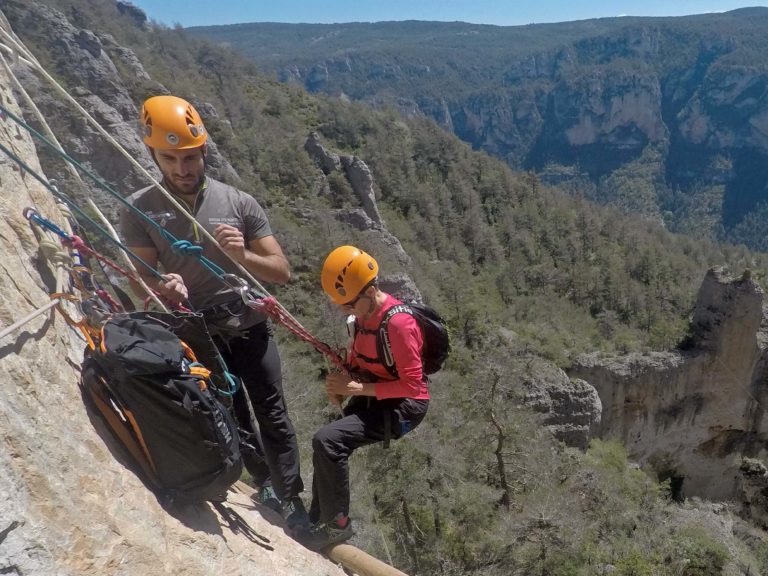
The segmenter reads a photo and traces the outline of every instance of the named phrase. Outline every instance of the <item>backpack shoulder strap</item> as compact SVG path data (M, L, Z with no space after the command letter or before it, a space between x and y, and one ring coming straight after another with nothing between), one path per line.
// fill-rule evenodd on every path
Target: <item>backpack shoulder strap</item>
M382 364L387 371L394 379L398 379L398 373L392 353L388 331L388 325L390 320L395 314L402 313L406 313L415 316L413 309L408 304L398 304L387 309L379 325L376 329L370 329L364 328L357 322L355 322L354 332L362 334L376 335L376 342L377 358L371 358L358 354L357 355L365 361L369 363L373 363Z
M383 318L377 331L377 353L379 360L385 368L394 378L398 378L398 373L392 353L388 331L388 325L390 320L395 314L404 313L414 315L412 308L406 304L398 304L388 309Z

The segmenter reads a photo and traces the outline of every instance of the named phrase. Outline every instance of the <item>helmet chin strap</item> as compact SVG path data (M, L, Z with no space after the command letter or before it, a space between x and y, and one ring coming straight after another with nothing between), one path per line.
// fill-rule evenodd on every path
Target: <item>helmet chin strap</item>
M374 290L374 295L365 295L360 298L363 299L367 299L370 303L367 310L364 315L365 318L369 318L381 305L384 299L383 294L377 287L371 286Z

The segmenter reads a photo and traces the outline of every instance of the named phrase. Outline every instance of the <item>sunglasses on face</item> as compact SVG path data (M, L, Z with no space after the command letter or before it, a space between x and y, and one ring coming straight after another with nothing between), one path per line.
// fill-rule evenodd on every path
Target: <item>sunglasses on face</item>
M362 298L363 294L362 293L349 302L341 305L342 308L353 309L356 305L358 301Z

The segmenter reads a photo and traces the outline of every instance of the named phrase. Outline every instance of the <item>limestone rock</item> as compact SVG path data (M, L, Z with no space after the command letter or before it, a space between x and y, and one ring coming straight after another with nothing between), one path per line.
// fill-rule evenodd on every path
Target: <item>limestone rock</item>
M142 65L135 53L130 49L119 45L112 36L108 34L98 36L108 52L119 60L122 65L126 66L137 79L144 82L152 83L153 81ZM118 10L120 5L118 1Z
M373 176L369 168L363 160L355 156L339 155L328 150L322 145L319 135L315 132L311 132L305 142L304 147L307 152L320 168L325 175L343 169L346 177L368 218L378 225L383 223L377 206ZM322 188L328 188L326 183Z
M116 1L117 8L120 13L129 15L134 21L137 26L144 26L147 22L147 17L145 12L140 8L130 2L122 0Z
M712 269L706 275L699 293L692 320L692 335L679 350L611 357L590 354L579 357L569 372L570 376L584 379L596 388L604 408L598 432L600 436L621 439L625 444L631 458L656 470L660 477L675 477L683 481L683 494L718 499L735 498L739 491L739 464L741 455L764 459L767 455L764 440L768 431L764 407L767 397L768 361L762 304L763 292L748 275L733 279L720 269Z
M329 151L321 144L319 135L313 131L309 135L305 142L304 148L320 167L324 174L329 174L341 168L341 163L339 155Z
M379 285L381 289L401 300L406 301L412 301L421 302L423 301L421 293L412 278L406 274L399 274L383 275L380 279Z
M751 458L743 458L739 469L741 473L739 480L739 495L744 515L764 529L768 529L768 468L759 460Z
M140 136L138 121L140 102L134 103L129 95L128 84L142 83L142 92L152 95L167 94L168 90L150 78L133 53L114 44L114 39L75 26L61 13L41 3L9 0L1 6L6 17L17 27L24 27L25 33L41 40L56 39L54 74L67 79L71 94L85 110L99 122L135 160L155 178L160 176ZM117 152L92 125L81 118L71 122L73 105L67 102L24 64L14 66L14 72L49 122L64 148L78 161L105 180L110 186L125 195L150 184L150 180L125 157ZM40 158L46 167L51 166L50 177L57 181L61 189L76 198L93 197L109 218L114 218L118 210L118 203L85 176L86 191L59 163L49 163L49 154ZM235 185L240 181L236 171L219 153L214 141L209 138L209 174ZM131 71L129 75L122 76L112 58ZM36 130L43 130L31 114L27 117ZM208 111L203 102L192 103ZM29 111L23 102L24 111Z
M762 318L763 291L751 280L751 275L745 275L739 280L730 279L723 268L715 268L708 271L700 288L691 323L692 337L686 346L698 350L705 350L726 358L733 359L743 353L752 354L757 346L756 338Z
M367 215L377 224L381 224L382 220L376 202L373 177L370 170L363 160L355 156L341 156L341 163L344 169L348 179L354 191Z
M580 379L571 379L560 369L543 359L532 357L528 360L530 367L520 384L524 393L523 402L537 412L544 414L543 424L552 431L555 437L570 446L586 449L599 424L602 408L599 396L591 385Z

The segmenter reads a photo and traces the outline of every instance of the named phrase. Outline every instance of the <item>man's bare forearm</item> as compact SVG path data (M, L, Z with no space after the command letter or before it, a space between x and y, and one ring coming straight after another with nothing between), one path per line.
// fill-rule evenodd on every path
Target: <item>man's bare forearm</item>
M259 255L249 250L245 250L244 259L240 262L246 269L250 273L258 279L265 281L282 285L287 283L290 279L291 275L289 265L285 256L272 254L268 255Z

